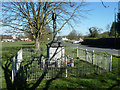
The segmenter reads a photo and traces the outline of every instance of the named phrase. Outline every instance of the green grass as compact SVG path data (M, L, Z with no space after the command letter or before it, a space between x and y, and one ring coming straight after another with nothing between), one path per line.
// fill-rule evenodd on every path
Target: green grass
M90 75L78 77L74 77L60 78L55 79L57 80L53 80L48 84L50 85L46 85L46 82L48 82L48 80L43 80L39 86L36 88L46 88L46 86L49 86L49 88L54 88L58 89L63 88L85 88L93 90L91 89L96 88L113 88L111 89L116 88L120 88L118 85L118 83L117 80L118 80L120 80L120 78L117 78L119 79L116 80L114 75L112 74L100 74L98 75L92 74ZM35 81L30 81L32 82L27 82L32 85L31 83L33 83L34 85Z
M11 71L11 69L12 66L11 65L11 61L14 56L15 56L19 49L20 50L22 48L35 48L34 42L33 41L29 42L23 41L19 41L21 42L3 42L0 48L2 51L2 59L0 59L2 61L2 65L6 67L5 65L8 65L9 62L10 64L8 67ZM2 69L2 71L0 70L0 75L1 75L0 80L0 84L2 81L2 88L6 88L7 86L6 87L6 82L4 74L4 71L1 67L0 68L1 69ZM44 41L42 41L40 42L41 50L41 51L45 48L47 48L46 45L48 42ZM46 55L46 52L43 52L45 53L41 53L44 55Z
M120 80L120 76L119 78L120 72L119 73L120 67L120 63L119 65L120 61L120 56L113 56L113 59L112 64L113 62L112 68L112 72L105 73L99 74L93 73L95 74L89 74L85 76L77 77L60 78L58 78L54 80L52 80L49 82L49 80L44 80L39 84L37 88L47 88L45 87L53 88L57 88L55 89L60 88L86 88L90 89L97 88L110 88L114 89L115 88L119 88L120 90L120 84L119 86ZM12 57L16 55L17 51L21 48L34 48L35 46L34 47L34 42L6 42L2 43L2 64L4 67L6 63L6 68L8 65L8 69L12 70L11 69L11 63L10 66L7 64L9 63L11 62ZM4 73L4 70L2 68L2 72L1 71L0 73L2 73L2 84L2 88L7 88L8 84L7 86L5 77ZM31 81L27 82L27 84L29 87L29 88L33 86L34 85L36 81ZM41 47L46 47L46 44L49 42L41 42ZM69 51L70 52L65 52L67 53L71 52ZM70 55L73 54L72 52ZM11 76L10 74L7 75ZM77 50L73 51L76 52L76 51ZM7 60L8 62L8 63L7 63ZM48 81L49 83L47 83Z
M12 58L16 55L17 51L21 48L27 48L32 47L30 48L34 47L34 46L33 42L6 42L2 43L2 65L6 67L8 67L4 65L7 65L7 61L9 63L11 63ZM0 72L2 75L2 88L6 88L6 82L4 74L4 71L3 68L1 72ZM11 71L11 64L8 66Z

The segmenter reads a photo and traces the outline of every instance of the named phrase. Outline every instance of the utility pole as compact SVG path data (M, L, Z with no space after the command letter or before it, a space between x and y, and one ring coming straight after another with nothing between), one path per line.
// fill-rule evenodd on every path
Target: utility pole
M118 36L120 36L120 0L118 3L118 12L117 16L118 14L117 19L117 26Z
M56 29L56 16L55 11L54 9L52 14L53 26L53 41L54 41L57 34Z
M116 7L115 10L115 27L114 25L115 29L115 40L116 38Z

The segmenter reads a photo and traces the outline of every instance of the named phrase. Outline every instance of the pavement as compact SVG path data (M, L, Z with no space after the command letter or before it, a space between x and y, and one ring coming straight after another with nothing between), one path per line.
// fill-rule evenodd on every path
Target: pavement
M62 44L66 46L77 47L83 49L92 50L96 51L105 52L115 55L120 56L120 49L116 49L104 48L90 47L86 45L74 44L70 43L66 43L63 41L61 41Z

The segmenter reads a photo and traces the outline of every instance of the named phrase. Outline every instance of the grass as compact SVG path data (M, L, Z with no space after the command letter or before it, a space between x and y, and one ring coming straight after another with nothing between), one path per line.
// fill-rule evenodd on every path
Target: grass
M115 81L115 76L112 74L100 74L98 75L92 74L90 75L78 77L73 77L61 78L57 78L57 79L50 82L49 87L50 88L54 88L58 89L63 88L86 88L90 89L97 88L113 88L111 89L115 88L119 88L118 87L120 88L117 84L118 84L117 80L120 80L120 78L116 80ZM36 88L46 88L47 84L46 86L46 82L49 80L43 80L39 86ZM35 81L32 81L27 83L31 84L29 83L35 83Z
M112 72L107 73L95 74L97 73L91 74L89 74L85 76L77 77L60 78L58 78L54 80L43 80L39 85L37 88L47 88L45 87L52 88L86 88L90 89L97 88L107 88L111 89L118 88L120 89L120 75L119 77L120 71L119 73L120 67L119 68L120 64L120 60L119 62L120 56L113 56L113 59L112 64L113 62L112 68ZM21 48L34 48L35 46L34 47L34 42L5 42L3 43L2 44L2 65L6 67L8 66L9 70L11 70L11 65L12 64L8 65L7 61L10 62L11 62L12 57L16 55L17 51ZM6 80L7 81L5 77L5 72L3 68L1 73L0 71L1 74L2 72L2 78L1 77L0 79L2 79L2 84L2 88L7 88L8 84L7 86ZM30 81L26 83L29 85L29 88L37 82L35 81ZM41 47L46 47L45 43L46 44L49 42L47 42L41 42ZM10 76L12 75L8 74L6 74ZM67 51L66 53L68 53ZM47 83L48 82L50 83Z

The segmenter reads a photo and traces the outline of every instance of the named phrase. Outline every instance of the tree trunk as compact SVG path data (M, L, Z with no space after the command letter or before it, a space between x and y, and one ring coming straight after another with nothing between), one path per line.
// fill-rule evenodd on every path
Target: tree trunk
M35 42L35 48L36 52L40 52L40 44L39 39L36 39Z

